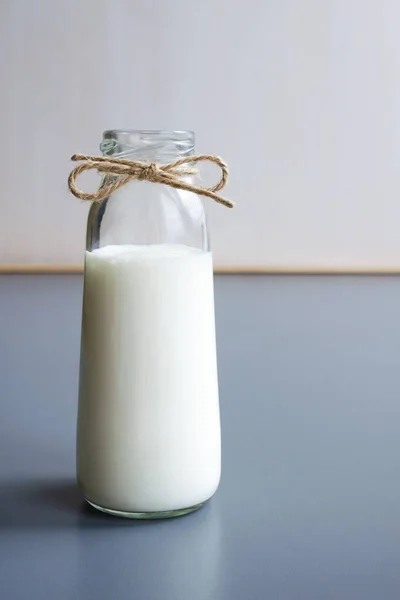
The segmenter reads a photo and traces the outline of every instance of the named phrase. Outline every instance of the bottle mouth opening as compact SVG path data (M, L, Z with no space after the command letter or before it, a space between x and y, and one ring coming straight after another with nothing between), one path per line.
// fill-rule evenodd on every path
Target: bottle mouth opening
M100 148L104 156L124 157L128 158L131 157L139 160L150 161L167 162L178 158L192 155L194 153L195 135L193 131L187 130L116 130L105 130Z

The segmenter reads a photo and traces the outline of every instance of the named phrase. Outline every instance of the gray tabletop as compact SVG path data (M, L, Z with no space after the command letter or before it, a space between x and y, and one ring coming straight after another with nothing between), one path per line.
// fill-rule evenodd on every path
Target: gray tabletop
M216 282L216 296L223 445L223 475L219 491L209 504L197 513L168 521L134 522L103 515L85 507L74 483L75 442L82 280L81 276L2 276L0 282L0 597L5 600L44 599L254 600L398 599L400 595L400 316L400 277L314 277L218 276Z

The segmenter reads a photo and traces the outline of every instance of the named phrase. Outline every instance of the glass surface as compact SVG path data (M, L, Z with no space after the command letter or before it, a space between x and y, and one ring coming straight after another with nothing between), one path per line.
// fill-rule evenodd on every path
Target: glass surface
M165 243L182 244L202 249L208 251L209 245L205 212L201 199L193 193L146 181L132 181L99 203L93 203L89 212L86 247L90 251L106 245L137 244L161 244ZM190 131L168 131L110 130L104 132L100 148L105 156L118 157L146 162L166 163L194 154L194 133Z

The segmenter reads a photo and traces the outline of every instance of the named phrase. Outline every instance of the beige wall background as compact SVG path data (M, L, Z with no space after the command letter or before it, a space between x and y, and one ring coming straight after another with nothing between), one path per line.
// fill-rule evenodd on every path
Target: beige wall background
M1 136L0 153L0 262L3 269L22 265L56 267L82 265L87 206L67 194L66 178L72 166L68 159L73 152L96 153L104 128L191 128L197 132L197 151L221 154L230 164L231 176L226 195L238 202L234 212L208 203L216 266L223 269L312 270L400 270L400 5L398 0L251 0L242 3L229 0L34 0L2 0L0 7Z

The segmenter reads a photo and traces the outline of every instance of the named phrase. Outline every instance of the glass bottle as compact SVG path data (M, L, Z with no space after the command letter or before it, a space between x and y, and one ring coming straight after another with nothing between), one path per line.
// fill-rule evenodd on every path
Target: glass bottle
M78 481L86 500L95 507L108 513L135 518L155 518L181 515L197 509L214 494L219 484L221 456L214 313L213 273L205 213L201 199L193 193L146 181L132 181L101 202L92 204L88 217L84 288L77 442L77 471ZM194 133L189 131L118 131L105 131L101 145L103 155L150 162L167 163L194 153Z

